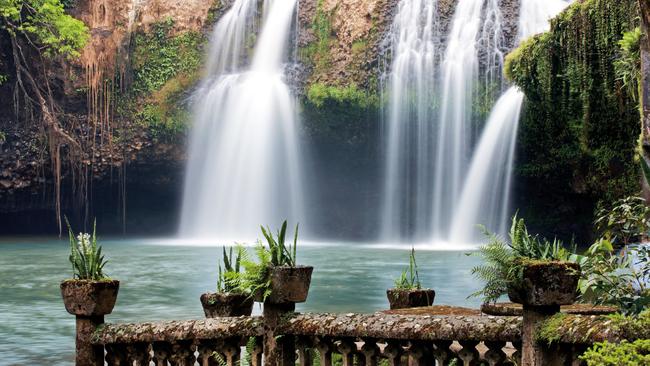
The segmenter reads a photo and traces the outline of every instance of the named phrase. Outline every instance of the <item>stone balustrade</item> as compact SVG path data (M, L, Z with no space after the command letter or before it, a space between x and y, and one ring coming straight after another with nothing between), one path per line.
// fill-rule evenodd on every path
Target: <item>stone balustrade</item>
M523 319L519 316L460 315L409 315L380 313L362 314L294 313L286 310L272 330L275 347L289 347L289 357L281 358L273 364L284 365L356 365L487 365L491 366L521 364L522 336ZM238 364L259 366L263 364L265 345L268 340L269 324L265 317L228 317L198 320L121 324L104 324L99 326L90 339L91 345L105 349L103 361L110 365L234 365ZM650 334L630 334L621 328L612 326L612 319L606 316L586 315L564 315L556 320L558 337L552 345L541 339L534 347L541 348L549 365L580 365L578 358L592 343L606 340L614 342L624 339L646 337Z

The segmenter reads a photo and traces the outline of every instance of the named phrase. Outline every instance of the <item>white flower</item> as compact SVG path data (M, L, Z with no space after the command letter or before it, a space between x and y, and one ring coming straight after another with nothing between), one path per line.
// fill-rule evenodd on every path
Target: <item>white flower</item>
M77 238L78 244L81 248L82 252L86 253L89 251L90 247L90 234L86 233L80 233Z

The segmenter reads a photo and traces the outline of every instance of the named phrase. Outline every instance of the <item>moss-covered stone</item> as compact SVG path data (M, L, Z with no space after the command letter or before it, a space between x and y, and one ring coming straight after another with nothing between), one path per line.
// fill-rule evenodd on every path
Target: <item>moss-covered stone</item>
M640 120L637 104L625 90L615 71L614 62L622 57L619 42L625 33L637 27L639 11L635 0L586 0L575 3L553 20L551 32L533 37L508 56L505 74L527 94L520 129L517 174L521 177L519 206L531 225L548 232L552 227L555 232L569 238L575 232L581 234L588 233L596 206L600 203L608 203L639 190L638 166L635 162L635 151L640 131Z

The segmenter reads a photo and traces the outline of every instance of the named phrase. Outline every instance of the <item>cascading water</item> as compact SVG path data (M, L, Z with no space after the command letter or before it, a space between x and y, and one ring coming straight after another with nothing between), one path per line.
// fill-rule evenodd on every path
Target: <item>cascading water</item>
M262 28L258 35L252 61L248 62L248 44L257 33L256 26L259 19L257 0L236 0L230 9L216 25L212 35L210 56L207 68L208 76L199 90L192 134L190 138L188 166L186 176L180 232L181 236L190 237L244 240L256 237L261 224L276 226L284 219L295 220L300 216L302 194L299 173L299 154L295 101L284 79L283 65L288 52L290 33L297 6L297 0L268 0L264 2Z
M431 183L432 178L430 165L435 156L433 142L428 136L434 134L432 120L434 116L435 86L435 69L438 63L439 36L437 26L436 0L402 0L389 34L387 56L391 61L390 69L385 71L383 77L388 103L384 123L386 143L386 175L382 224L384 238L394 239L413 231L417 237L427 233L427 228L430 224L432 189ZM402 199L411 196L419 198L413 202Z
M460 194L474 139L472 107L475 85L479 75L479 55L486 66L486 84L501 79L500 72L503 56L503 37L501 33L501 13L496 0L462 0L458 2L447 40L446 51L442 51L436 0L401 0L390 34L387 57L390 61L390 70L384 74L384 89L387 94L388 106L384 114L386 161L382 226L384 240L414 239L419 240L444 239L449 232L450 218Z
M506 231L507 220L510 213L510 198L515 147L520 111L525 96L517 87L512 87L503 94L494 107L475 152L452 225L451 232L451 241L458 243L467 243L476 241L478 232L472 228L479 224L485 225L488 229L502 233ZM550 19L571 3L570 1L556 0L521 0L518 39L520 41L530 36L548 29Z
M491 35L488 31L500 33L500 12L497 1L487 1L460 0L456 7L443 64L443 90L437 144L437 153L435 165L435 172L433 206L433 235L436 240L446 239L449 232L450 219L456 208L471 155L472 136L474 132L472 128L473 123L471 114L474 101L473 95L479 70L479 56L478 40L480 34L482 40L496 40L500 38L500 34ZM499 55L500 50L496 49L499 43L495 41L486 43L491 48L482 50L490 55ZM486 6L487 22L482 29L486 30L481 34L482 9ZM492 56L493 60L498 60L497 56ZM487 65L488 69L493 65Z

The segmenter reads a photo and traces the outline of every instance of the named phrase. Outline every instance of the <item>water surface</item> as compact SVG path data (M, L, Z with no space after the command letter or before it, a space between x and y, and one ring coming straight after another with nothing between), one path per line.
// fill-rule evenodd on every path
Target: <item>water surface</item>
M69 365L73 363L74 351L74 317L68 314L63 307L58 286L61 280L70 277L71 269L68 260L68 244L63 241L38 239L5 241L0 242L0 365ZM203 314L199 300L200 293L214 289L221 248L214 246L185 246L178 242L168 242L152 240L103 241L104 250L109 260L106 269L107 274L121 281L120 290L115 310L105 318L107 322L127 322L202 318ZM298 252L298 262L315 266L308 302L298 305L298 311L323 312L371 312L388 308L385 292L408 262L408 246L403 246L396 249L351 243L332 244L305 244ZM464 252L454 251L419 251L418 256L422 285L436 289L435 303L477 307L481 301L465 298L479 287L470 274L470 268L478 263L478 258L466 256Z

